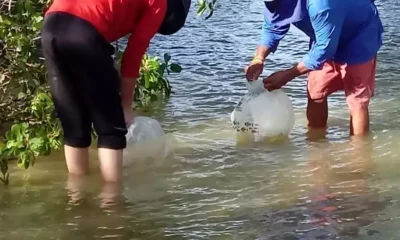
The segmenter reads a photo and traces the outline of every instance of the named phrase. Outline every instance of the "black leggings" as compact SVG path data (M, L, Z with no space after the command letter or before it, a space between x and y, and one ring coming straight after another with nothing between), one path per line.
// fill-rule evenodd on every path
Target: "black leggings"
M119 72L115 69L113 59L114 49L94 27L88 22L70 14L57 12L46 16L42 30L42 48L48 70L52 95L57 115L61 122L64 133L64 143L69 146L84 148L91 145L91 132L92 122L98 135L98 147L113 149L122 149L126 147L126 129L119 88L120 81Z

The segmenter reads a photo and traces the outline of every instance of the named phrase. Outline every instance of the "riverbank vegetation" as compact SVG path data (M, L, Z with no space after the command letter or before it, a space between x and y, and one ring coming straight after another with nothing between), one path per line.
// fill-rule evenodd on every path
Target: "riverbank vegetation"
M62 148L62 133L59 121L56 116L47 81L46 70L40 49L40 31L43 21L43 13L52 0L0 0L0 142L0 180L4 185L9 185L9 172L8 165L11 160L16 160L17 165L26 169L34 165L37 156L50 154L52 150L56 150ZM143 59L139 77L135 91L135 103L138 108L150 108L151 103L161 98L165 100L173 93L167 77L170 73L178 73L182 71L182 67L176 63L171 62L171 56L166 53L162 58L145 55ZM206 19L212 16L215 1L199 0L197 15L207 14ZM123 49L117 46L116 60L119 65Z

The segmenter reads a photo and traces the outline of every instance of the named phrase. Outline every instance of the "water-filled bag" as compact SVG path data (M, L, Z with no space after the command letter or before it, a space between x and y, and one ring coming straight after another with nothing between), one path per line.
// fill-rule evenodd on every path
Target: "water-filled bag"
M154 163L164 159L173 151L168 141L163 129L158 121L152 118L144 116L138 116L134 118L134 119L132 124L128 127L128 132L126 135L127 142L127 146L124 151L124 165L134 162L132 161L143 160L148 161L147 165L154 164Z
M259 80L251 82L247 82L247 92L241 99L231 114L231 120L234 128L238 134L238 138L243 138L244 135L246 139L258 142L266 140L271 143L275 142L287 137L293 128L294 124L294 110L290 99L283 90L279 89L270 92L265 89L262 80Z

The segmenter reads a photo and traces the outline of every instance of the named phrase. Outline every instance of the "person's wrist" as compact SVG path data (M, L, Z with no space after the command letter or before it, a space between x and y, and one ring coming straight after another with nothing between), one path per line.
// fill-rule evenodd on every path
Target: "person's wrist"
M288 70L286 70L287 75L291 78L289 79L293 79L299 76L300 75L301 75L296 67L291 67L293 68L289 68Z
M254 63L264 64L265 59L263 57L259 56L255 56L255 58L254 56L251 62Z
M285 75L286 83L291 81L298 76L298 71L295 70L297 69L290 68L289 69L283 70L283 71Z
M288 74L291 78L295 78L300 76L309 72L309 71L301 62L296 64L293 67L287 70Z

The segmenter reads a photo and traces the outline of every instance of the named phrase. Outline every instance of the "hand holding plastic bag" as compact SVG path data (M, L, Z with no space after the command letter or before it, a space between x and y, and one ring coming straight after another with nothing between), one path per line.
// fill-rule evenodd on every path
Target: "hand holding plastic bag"
M163 129L158 121L152 118L144 116L137 116L133 118L133 122L128 128L128 132L126 135L127 142L127 146L124 152L124 162L128 164L134 161L140 160L151 161L152 164L155 161L161 161L165 159L168 155L172 153L172 149L168 141ZM148 166L151 163L147 163Z
M241 99L231 114L231 119L234 128L239 133L250 134L253 138L252 140L256 142L262 141L266 139L272 140L281 137L287 137L290 133L294 125L294 113L291 101L284 91L280 89L276 90L270 92L264 89L264 84L262 80L259 80L251 82L247 82L248 91Z

